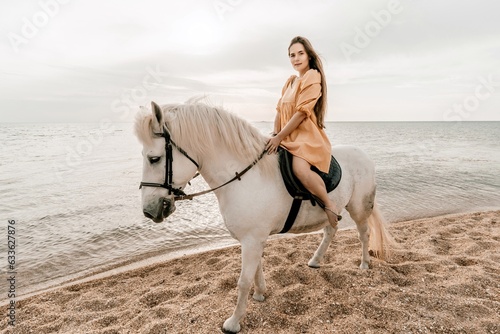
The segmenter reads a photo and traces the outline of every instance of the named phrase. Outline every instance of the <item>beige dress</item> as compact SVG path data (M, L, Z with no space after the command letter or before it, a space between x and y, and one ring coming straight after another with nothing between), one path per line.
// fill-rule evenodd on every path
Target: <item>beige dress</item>
M282 89L282 96L277 105L277 110L279 117L278 131L282 129L296 112L302 112L307 116L293 132L288 136L282 140L281 145L293 154L305 160L323 172L328 174L331 156L331 144L324 130L318 126L316 116L314 112L314 107L316 103L321 96L321 75L316 69L309 69L301 79L294 75L289 78Z

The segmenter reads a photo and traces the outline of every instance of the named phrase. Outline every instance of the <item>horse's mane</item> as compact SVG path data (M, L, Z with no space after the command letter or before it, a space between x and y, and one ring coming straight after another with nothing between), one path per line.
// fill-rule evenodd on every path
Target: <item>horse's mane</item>
M245 120L225 110L221 107L212 106L204 103L189 101L183 104L170 104L161 106L164 116L164 121L174 141L191 155L198 156L202 155L217 156L220 147L224 147L240 161L249 164L255 160L263 152L267 139L260 131ZM142 111L135 120L135 132L139 140L144 144L151 143L154 133L161 129L153 129L153 116L151 112ZM270 173L276 163L276 159L263 159L256 165Z

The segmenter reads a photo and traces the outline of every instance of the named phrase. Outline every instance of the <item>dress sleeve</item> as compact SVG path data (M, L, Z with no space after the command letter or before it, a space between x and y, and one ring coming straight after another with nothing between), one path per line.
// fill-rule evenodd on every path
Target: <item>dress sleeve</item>
M296 104L296 109L297 111L305 113L307 117L310 117L315 105L317 101L321 96L321 76L319 72L311 68L304 76L301 80L297 97Z

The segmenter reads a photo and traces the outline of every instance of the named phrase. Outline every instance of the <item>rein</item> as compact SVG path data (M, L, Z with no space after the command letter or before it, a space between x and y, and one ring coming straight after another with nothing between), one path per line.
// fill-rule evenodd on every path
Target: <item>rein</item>
M228 181L214 188L213 188L192 194L188 194L180 195L174 197L175 200L191 200L195 197L209 193L223 187L224 186L236 180L237 180L241 181L241 176L242 176L247 172L256 164L261 160L267 151L268 150L264 150L255 161L254 161L243 170L240 172L236 172L234 177ZM198 173L195 177L199 175Z
M245 169L240 172L236 172L234 177L228 181L214 188L191 194L185 194L183 190L179 188L174 188L172 185L173 171L172 166L173 160L172 151L172 147L174 147L194 164L199 171L199 164L192 158L180 147L173 141L166 127L163 128L163 133L155 133L155 135L165 138L165 179L164 183L141 182L139 189L143 187L159 187L167 189L169 191L169 195L173 193L174 195L174 200L191 200L195 197L203 195L212 192L229 184L236 180L240 181L242 176L261 160L267 151L266 149L249 165ZM198 171L197 173L192 179L200 175Z

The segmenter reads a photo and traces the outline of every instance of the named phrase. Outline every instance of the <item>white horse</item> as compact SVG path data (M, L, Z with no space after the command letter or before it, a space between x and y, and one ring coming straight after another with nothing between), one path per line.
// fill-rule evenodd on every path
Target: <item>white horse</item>
M143 159L142 205L145 216L157 222L161 222L175 211L175 199L180 198L184 187L198 171L211 188L219 187L250 165L256 164L237 180L214 190L224 222L231 235L241 243L242 268L238 283L238 297L234 313L223 323L223 330L232 333L240 332L240 322L246 311L248 295L253 281L255 285L253 299L263 302L266 288L261 259L267 238L281 230L291 207L292 197L288 194L279 171L277 155L262 155L267 139L260 131L244 120L222 109L195 102L183 104L159 106L152 102L152 113L148 111L140 113L135 124L136 135L143 145ZM381 215L375 203L375 192L376 188L374 164L361 150L354 147L333 147L332 152L342 169L342 178L337 188L328 194L339 208L345 208L356 223L362 250L360 269L368 269L370 261L369 245L378 257L385 258L393 242L384 226ZM327 249L337 230L329 224L325 212L318 206L313 206L305 200L290 233L301 233L324 229L322 242L308 263L309 267L318 268ZM166 143L170 143L170 153L167 147Z

